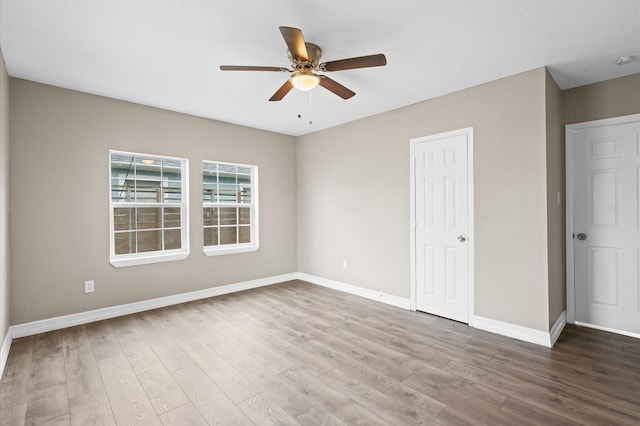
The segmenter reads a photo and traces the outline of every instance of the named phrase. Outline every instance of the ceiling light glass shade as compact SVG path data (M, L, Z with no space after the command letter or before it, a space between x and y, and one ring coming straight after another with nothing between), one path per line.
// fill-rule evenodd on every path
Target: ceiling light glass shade
M320 80L318 76L309 72L304 73L296 73L291 77L291 81L295 88L302 91L308 91L314 89L318 85Z

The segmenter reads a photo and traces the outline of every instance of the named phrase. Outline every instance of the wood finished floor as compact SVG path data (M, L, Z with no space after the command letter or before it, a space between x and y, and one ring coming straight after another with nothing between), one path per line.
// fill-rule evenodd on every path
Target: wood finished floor
M0 385L0 425L110 425L303 424L316 425L503 424L526 425L640 425L640 341L597 331L567 326L553 350L472 329L462 324L421 313L411 312L298 281L294 281L14 340Z

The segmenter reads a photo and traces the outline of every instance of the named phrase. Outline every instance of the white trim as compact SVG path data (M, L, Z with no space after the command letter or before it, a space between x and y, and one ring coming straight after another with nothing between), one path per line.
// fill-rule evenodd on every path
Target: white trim
M467 139L467 158L468 230L467 240L468 252L468 310L468 317L470 322L474 314L475 310L474 296L475 256L475 236L474 219L475 215L474 206L474 174L473 127L470 127L437 134L425 137L414 138L410 139L410 281L411 291L410 306L410 310L416 310L416 298L417 286L415 270L416 266L416 260L415 256L416 246L415 238L416 220L415 214L416 210L415 199L415 147L419 143L462 135L466 135Z
M482 317L474 316L470 322L470 326L486 331L505 336L528 342L548 347L552 347L552 342L551 333L500 321ZM559 331L554 331L559 337L559 332L563 329L559 326L554 325L554 329L559 329Z
M574 228L574 194L573 190L574 186L573 173L574 164L573 151L574 141L573 136L576 131L587 129L615 125L640 122L640 114L633 114L624 116L602 119L579 123L571 124L565 126L565 170L566 216L565 220L566 224L565 246L566 258L566 301L567 323L579 324L576 321L575 281L574 268L575 264L573 238ZM606 331L611 331L615 333L624 334L620 331L610 330L603 328L598 328ZM585 324L583 325L594 328L599 327Z
M1 380L5 369L12 341L12 332L10 326L7 330L6 336L0 349L0 378Z
M245 245L230 245L230 247L225 247L225 245L219 246L203 246L203 253L208 256L214 256L231 254L235 254L258 251L259 246L252 244Z
M124 267L141 265L157 263L184 260L189 256L189 252L185 250L180 250L172 252L149 252L152 254L138 253L128 255L124 258L114 258L110 260L111 265L118 268L120 267Z
M559 316L550 331L550 347L554 346L567 323L567 312L563 311Z
M297 275L297 279L298 279L314 284L340 291L387 304L393 306L409 310L411 307L411 301L410 299L397 296L349 284L299 272Z
M206 298L279 283L297 279L297 273L291 273L282 275L264 278L200 290L142 301L73 314L11 326L9 330L13 338L22 337L106 319L173 305Z
M592 324L575 321L574 323L575 325L590 328L608 332L622 335L635 338L640 339L640 334L606 327L604 327Z
M189 182L189 159L155 154L145 154L133 152L114 150L108 150L109 158L108 164L109 168L109 234L110 264L115 267L124 267L182 260L188 257L190 253L189 210L189 193L190 189ZM113 181L111 164L111 158L114 153L136 156L153 158L161 160L168 159L180 161L181 165L181 203L176 203L135 203L113 202L113 192L112 187ZM115 233L114 218L114 208L135 208L137 207L155 207L159 208L166 207L179 207L181 212L181 248L173 250L161 250L149 252L133 253L116 255L114 237Z
M250 224L249 224L251 239L251 243L234 244L215 246L203 246L203 253L207 256L213 256L243 253L257 251L259 247L259 166L239 163L233 163L209 160L203 160L201 164L219 164L249 168L251 171L251 203L233 203L229 204L214 202L202 202L202 208L215 207L250 207ZM201 166L202 180L202 186L204 189L204 171Z

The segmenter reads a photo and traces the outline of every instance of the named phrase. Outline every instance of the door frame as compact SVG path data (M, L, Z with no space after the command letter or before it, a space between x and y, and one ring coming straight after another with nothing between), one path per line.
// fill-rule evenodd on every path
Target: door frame
M571 124L565 126L565 183L566 201L565 216L566 223L565 248L566 254L565 258L566 266L566 301L567 323L576 324L575 278L574 270L575 266L574 246L573 242L574 224L573 218L574 212L574 181L573 177L574 167L573 149L575 141L573 136L575 132L585 129L640 122L640 114L629 115ZM607 331L612 331L619 334L630 334L619 330L611 330L604 327L600 327L592 325L587 325L592 328L598 328ZM630 335L637 337L634 333Z
M469 313L468 317L469 325L472 325L474 309L474 255L475 251L474 246L474 194L473 131L473 127L466 128L410 139L410 266L411 291L410 310L416 311L417 288L416 275L416 214L415 185L415 153L416 145L420 143L428 142L456 136L465 135L467 138L467 182L468 234L467 238L468 256L468 295Z

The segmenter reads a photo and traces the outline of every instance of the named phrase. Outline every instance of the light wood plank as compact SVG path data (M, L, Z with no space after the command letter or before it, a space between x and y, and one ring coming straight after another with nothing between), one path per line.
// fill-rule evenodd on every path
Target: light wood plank
M184 367L193 364L193 360L186 354L173 338L168 335L157 323L158 316L162 316L160 312L152 311L133 316L132 318L138 330L153 349L170 372Z
M197 366L193 365L177 370L172 373L176 379L181 385L197 409L208 424L233 425L251 425L250 421L216 384Z
M257 388L253 386L249 380L238 371L228 362L212 349L200 341L187 338L181 337L176 340L187 353L191 356L198 367L214 381L219 388L223 390L228 397L235 403L242 401L258 393Z
M86 325L85 329L90 341L93 352L96 359L98 361L117 356L123 355L122 349L109 326L107 321L99 321Z
M99 368L112 409L117 423L131 425L160 425L160 422L151 404L124 355L112 357L98 361Z
M332 414L320 406L316 405L300 415L294 419L302 425L311 426L320 426L324 425L337 426L345 426L346 424L337 418Z
M12 407L0 410L0 426L21 426L25 424L26 416L26 402L21 404L12 406Z
M188 398L170 373L128 317L117 319L113 326L116 337L120 342L127 358L138 379L157 414L163 414L188 402Z
M2 377L0 381L0 410L7 410L25 404L28 394L28 386L33 356L33 352L34 336L13 340Z
M161 421L164 426L182 426L186 425L191 426L206 426L207 424L202 416L194 405L190 402L185 404L159 416Z
M254 358L232 342L228 340L222 340L216 345L215 350L230 364L245 377L269 399L275 403L292 417L295 417L315 405L311 399L304 394L296 391L292 389L291 383L284 380L278 375L269 370L265 365Z
M96 360L93 351L90 340L86 332L86 328L83 324L82 326L72 327L61 331L63 353L65 368L68 398L71 398L103 387Z
M276 404L261 393L260 393L244 401L239 404L240 409L249 417L254 424L259 425L299 425L299 423Z
M102 425L107 426L116 425L115 419L108 399L105 391L102 387L79 395L69 399L69 410L71 426Z
M45 388L40 388L34 393L29 394L26 405L25 424L34 425L69 425L69 416L68 401L66 395L66 384L59 385Z
M442 403L438 409L430 405L425 406L421 401L415 403L414 398L410 397L411 404L405 400L398 398L393 398L379 390L369 385L359 382L351 376L336 370L333 370L319 377L329 385L336 388L367 408L385 418L390 422L394 424L430 424L446 406Z

